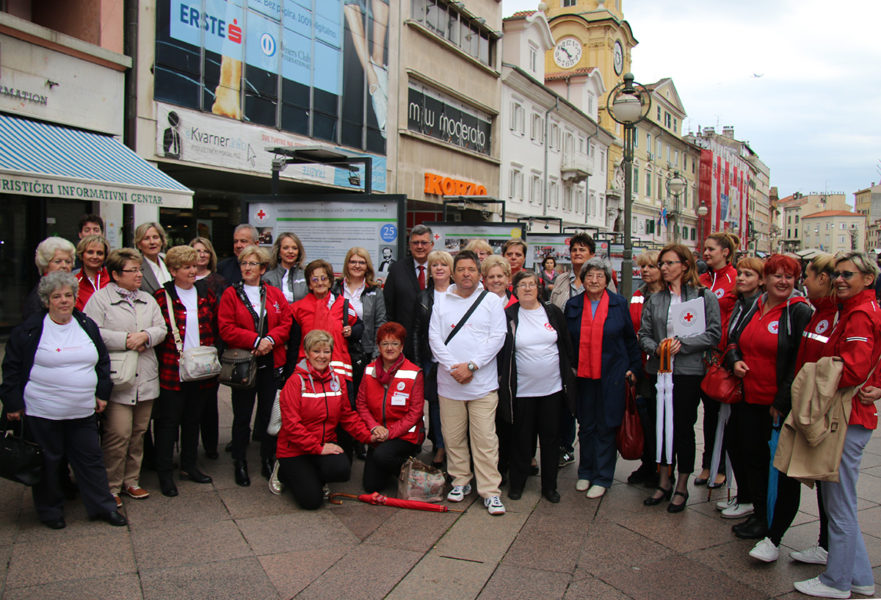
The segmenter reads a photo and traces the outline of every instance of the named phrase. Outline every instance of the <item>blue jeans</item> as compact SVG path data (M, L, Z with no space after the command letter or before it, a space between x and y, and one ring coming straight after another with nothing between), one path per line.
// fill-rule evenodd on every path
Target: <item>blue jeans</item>
M590 480L591 484L609 488L613 482L617 453L615 440L616 428L606 427L606 417L601 396L601 380L577 378L578 396L576 402L576 416L578 423L579 455L578 478Z
M823 482L821 488L822 498L828 517L828 558L826 571L819 576L822 583L839 590L850 590L852 585L869 586L874 584L874 577L857 517L857 500L856 487L863 450L874 432L859 425L848 425L839 472L840 483Z

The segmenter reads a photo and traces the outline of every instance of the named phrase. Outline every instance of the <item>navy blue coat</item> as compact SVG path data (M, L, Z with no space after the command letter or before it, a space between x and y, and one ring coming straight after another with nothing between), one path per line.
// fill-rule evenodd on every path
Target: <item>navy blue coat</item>
M629 370L638 377L642 371L640 352L635 334L627 300L623 296L605 290L609 300L608 314L603 329L601 380L601 395L606 428L618 428L622 422L625 409L625 374ZM586 298L583 292L567 301L564 313L573 348L574 359L572 363L576 370L580 360L579 356L582 313L585 308ZM586 310L592 309L587 305Z

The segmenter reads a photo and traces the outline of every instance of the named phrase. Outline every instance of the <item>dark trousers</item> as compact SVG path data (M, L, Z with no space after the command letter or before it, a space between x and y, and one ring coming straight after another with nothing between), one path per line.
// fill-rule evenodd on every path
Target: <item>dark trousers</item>
M429 427L428 438L432 442L434 451L444 447L444 442L441 427L440 411L437 390L437 364L429 360L423 365L424 381L424 399L428 403L429 411Z
M206 452L216 452L218 447L219 433L219 416L218 411L217 396L219 385L215 383L213 390L210 394L206 394L202 412L200 425L202 445Z
M541 448L540 465L541 487L543 491L556 490L560 440L559 435L560 411L569 409L563 406L562 391L548 396L540 397L514 398L514 422L512 426L510 474L510 490L520 490L524 488L531 469L531 460L535 452L534 440L537 434Z
M612 486L617 455L615 436L617 427L608 427L601 394L601 380L577 378L578 394L576 401L576 416L578 423L579 455L578 478L589 480L594 484L607 488Z
M782 473L778 472L777 495L774 507L773 518L768 532L768 536L774 544L779 546L783 536L790 526L798 511L800 500L800 494L801 482L788 477Z
M818 540L818 545L828 551L828 516L826 512L821 492L822 482L816 482L816 490L818 506L820 530Z
M343 482L349 480L351 471L351 461L343 454L331 455L304 455L279 459L279 478L292 493L297 504L302 508L308 510L315 510L323 504L323 484L331 482Z
M497 411L495 419L495 428L498 441L498 470L502 478L503 482L509 480L509 472L511 465L511 450L513 443L513 429L512 424L505 421L501 417Z
M719 412L721 407L721 403L705 396L702 392L701 397L704 406L703 425L704 446L701 465L703 469L710 469L711 465ZM723 434L721 455L719 467L717 473L724 474L726 470L725 459L726 452L725 437Z
M560 409L559 418L560 449L563 452L573 453L576 434L576 418L565 405Z
M689 475L693 472L696 454L695 435L695 426L697 418L697 410L700 400L700 384L703 376L685 375L677 375L673 374L673 437L674 463L678 464L678 472L685 475ZM659 444L663 444L665 440L655 440ZM662 452L662 459L666 453Z
M364 465L363 480L363 487L367 493L380 492L387 486L392 478L396 478L399 474L402 466L407 459L418 454L421 450L421 445L414 444L400 439L390 439L369 449Z
M161 477L169 477L173 469L174 444L178 439L178 431L180 431L180 467L182 471L190 471L196 466L199 430L203 409L206 399L211 397L213 389L200 389L200 382L182 382L180 391L161 389L159 398L155 401L153 413L155 446L156 455L155 459L156 469Z
M31 488L37 514L41 521L53 520L63 517L64 511L63 505L64 497L59 481L59 472L65 455L75 474L76 482L88 515L93 516L116 511L116 503L111 495L99 440L96 415L77 419L53 420L26 415L26 435L42 448L44 472L41 482Z
M236 461L246 460L246 454L250 431L251 418L256 400L257 405L256 416L254 422L254 437L261 442L260 456L264 459L271 459L275 453L276 438L267 434L266 430L270 419L272 407L277 391L274 370L267 365L257 369L256 383L254 388L246 389L232 389L231 395L233 412L232 435L232 458Z
M732 407L732 412L726 431L729 455L738 485L738 503L753 503L756 516L763 517L767 514L767 496L770 456L769 444L772 422L768 406L740 402Z
M656 416L657 410L655 385L658 376L646 374L647 379L638 390L636 401L637 409L642 427L644 440L644 450L641 458L642 468L654 471L656 463Z

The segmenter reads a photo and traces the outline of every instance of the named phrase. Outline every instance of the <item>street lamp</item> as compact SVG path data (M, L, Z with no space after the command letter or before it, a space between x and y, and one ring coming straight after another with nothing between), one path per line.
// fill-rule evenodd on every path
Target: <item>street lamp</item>
M704 219L709 212L708 208L705 204L701 204L696 210L696 213L698 217L698 249L702 248L703 240L703 229Z
M635 132L635 125L646 117L651 107L650 92L642 85L634 82L633 73L626 73L623 78L625 80L611 91L607 99L607 111L613 120L624 126L623 147L624 191L624 245L622 265L622 294L627 298L631 297L633 268L632 257L633 252L632 241L632 167Z
M673 212L675 225L674 226L674 242L679 244L680 240L679 205L680 196L687 187L687 181L678 171L674 171L674 176L666 181L668 195L671 194L674 196L674 210Z

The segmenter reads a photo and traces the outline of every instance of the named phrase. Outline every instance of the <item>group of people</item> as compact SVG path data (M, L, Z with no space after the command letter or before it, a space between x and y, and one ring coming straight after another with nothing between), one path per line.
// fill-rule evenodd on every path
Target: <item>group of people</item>
M504 514L501 487L512 500L520 498L531 475L539 474L542 496L558 503L557 470L574 462L576 432L579 440L576 490L593 499L604 495L613 481L626 394L635 394L645 440L641 466L627 479L655 489L643 504L683 512L696 460L695 428L700 404L704 406L704 453L694 485L737 485L737 498L717 504L723 517L745 519L733 527L737 537L760 540L749 554L762 561L776 560L781 539L798 510L800 482L778 473L776 501L768 507L770 436L792 409L791 383L802 366L830 355L845 360L839 387L856 386L838 481L818 485L822 518L819 546L793 555L795 559L828 564L822 576L795 585L806 593L839 598L874 585L856 518L856 481L861 453L877 422L874 404L881 394L874 368L881 353L881 314L873 290L879 267L864 254L820 255L807 265L801 293L801 263L785 255L738 258L739 239L726 231L709 235L703 248L704 274L693 251L678 243L637 256L643 282L630 299L616 293L616 276L586 233L569 240L571 271L556 274L553 258L542 262L538 271L525 269L526 242L513 238L495 255L487 242L475 241L454 256L434 249L431 229L419 224L409 232L409 257L392 263L383 286L378 285L369 251L355 246L347 252L337 280L333 266L321 258L307 262L305 248L293 232L279 235L270 251L258 245L257 229L243 224L234 231L233 256L219 263L210 240L200 237L166 251L166 234L159 223L143 223L135 231L135 248L109 249L99 217L85 218L78 247L53 237L38 246L35 261L43 277L29 300L26 321L11 334L3 366L2 400L8 420L25 419L25 431L44 447L45 477L33 490L38 516L49 527L63 527L63 493L69 463L90 515L123 525L121 494L139 500L150 494L138 484L145 453L158 473L161 493L175 497L173 446L180 440L179 476L201 484L212 481L197 465L200 434L207 459L218 458L217 377L183 382L179 366L182 355L192 348L243 349L255 356L254 386L232 389L233 421L230 446L237 485L251 485L246 457L249 440L260 442L260 471L276 494L287 488L302 508L321 507L328 483L348 480L354 454L365 459L363 486L368 492L385 490L408 458L419 453L427 433L433 445L432 463L445 468L453 486L446 499L460 503L475 487L490 515ZM724 407L701 391L708 358L714 354L742 383L743 402ZM95 413L103 413L100 435Z

